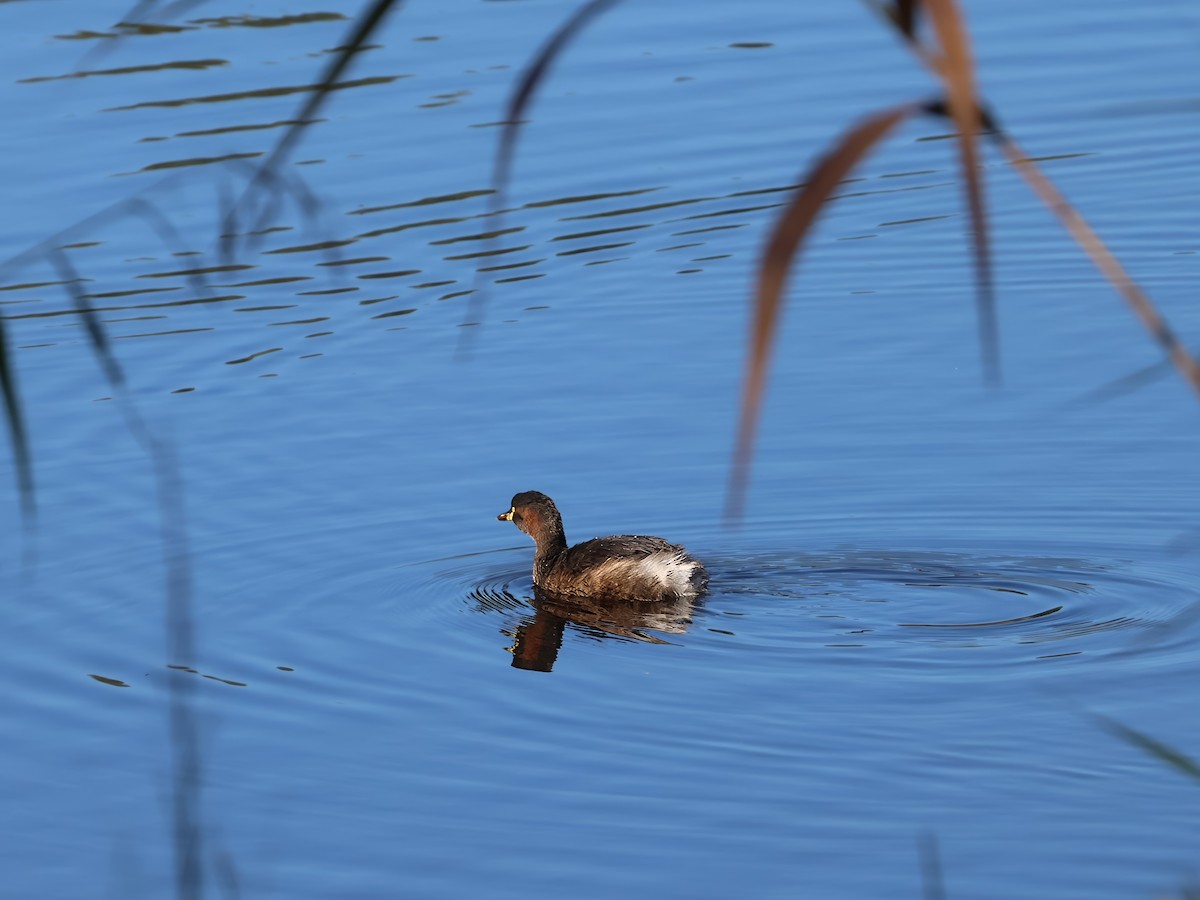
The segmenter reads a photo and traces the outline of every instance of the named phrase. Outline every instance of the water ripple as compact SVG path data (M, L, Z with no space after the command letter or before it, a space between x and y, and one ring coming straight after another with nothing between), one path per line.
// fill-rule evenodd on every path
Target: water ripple
M513 639L514 666L550 669L564 644L587 644L604 651L606 642L683 645L695 656L743 657L737 665L778 666L783 656L811 650L830 660L852 653L861 665L885 666L890 670L914 671L930 666L968 666L982 678L1032 671L1032 663L1069 657L1172 659L1190 644L1200 606L1200 590L1166 561L929 552L848 551L826 554L755 552L707 559L713 576L710 591L694 608L655 604L554 603L535 596L526 562L513 562L506 551L417 564L426 570L425 587L436 593L435 616L461 621L464 610L473 614L472 628L497 629ZM538 646L529 651L531 666L520 659L530 642Z

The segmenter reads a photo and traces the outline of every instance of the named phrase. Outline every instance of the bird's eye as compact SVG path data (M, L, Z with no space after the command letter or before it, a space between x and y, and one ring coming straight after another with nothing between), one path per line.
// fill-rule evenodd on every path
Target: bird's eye
M512 517L513 521L519 521L523 519L522 514L514 510Z

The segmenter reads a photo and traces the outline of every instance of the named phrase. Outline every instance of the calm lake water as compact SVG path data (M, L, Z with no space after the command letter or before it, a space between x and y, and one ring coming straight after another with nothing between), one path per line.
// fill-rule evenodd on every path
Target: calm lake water
M254 245L229 261L214 252L222 208L276 139L348 28L356 5L196 4L168 28L116 29L127 3L70 1L0 4L5 215L0 234L6 259L52 236L103 319L138 413L178 458L191 575L191 644L168 641L168 595L154 470L94 357L60 269L42 260L4 270L0 301L35 451L39 520L24 538L14 478L0 480L4 803L0 805L4 897L170 897L181 843L195 848L205 895L248 897L918 897L935 888L921 868L935 845L948 897L1172 897L1199 879L1200 786L1102 725L1116 720L1190 754L1200 752L1194 688L1200 671L1200 409L1123 305L1002 161L985 160L998 269L1004 389L983 386L954 148L943 121L914 121L871 157L827 212L792 287L742 526L722 525L754 269L766 229L810 160L861 114L933 92L927 78L863 5L731 4L627 3L598 20L555 69L523 134L506 216L490 216L485 193L504 100L524 62L574 3L414 2L395 14L311 127L287 171L321 202L314 215L288 199ZM1197 12L1185 4L1020 3L968 5L984 89L1009 127L1127 264L1191 346L1200 345ZM571 608L533 602L530 542L496 515L527 488L555 497L572 540L622 531L665 535L705 559L714 582L699 604L662 610ZM69 226L136 195L155 205L175 231L147 224L144 206L80 229Z

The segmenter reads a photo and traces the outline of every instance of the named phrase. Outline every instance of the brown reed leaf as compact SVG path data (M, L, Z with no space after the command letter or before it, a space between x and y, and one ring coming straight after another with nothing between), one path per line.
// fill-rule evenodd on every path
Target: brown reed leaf
M976 140L982 121L974 76L974 67L969 38L958 4L953 0L924 0L924 10L929 17L941 53L927 57L933 70L942 81L950 116L955 123L964 190L970 214L976 278L976 298L985 378L992 384L998 384L1000 376L994 285L988 225Z
M1091 258L1094 264L1126 301L1146 329L1162 348L1176 369L1196 393L1200 395L1200 366L1150 300L1078 211L1072 206L1015 141L1005 133L995 129L991 135L1003 154L1041 200L1059 219L1069 234Z
M742 394L740 418L726 511L727 521L740 517L757 423L759 418L771 348L777 330L789 270L803 240L807 236L831 194L860 160L899 123L923 107L918 104L904 104L870 116L844 135L835 147L821 158L802 181L803 185L775 222L759 266L750 348Z
M897 0L893 4L882 6L881 11L905 37L915 40L918 15L920 8L920 0Z
M974 80L974 68L968 34L963 17L955 0L899 0L891 5L872 2L883 18L897 30L915 55L942 83L946 100L944 106L932 105L929 111L944 114L955 123L965 197L971 222L972 246L975 262L976 298L984 376L988 383L995 385L1000 382L1000 373L994 280L982 179L975 138L978 132L988 124L988 117L981 109ZM918 17L923 12L932 24L936 46L932 48L921 42L918 30Z
M1004 135L977 99L966 32L955 0L899 0L892 6L879 6L882 16L897 29L916 55L944 82L950 116L955 120L975 239L977 293L986 372L998 373L994 293L987 228L973 137L978 130L987 131L1020 174L1133 309L1135 314L1163 349L1175 367L1196 392L1200 394L1200 366L1146 296L1079 213L1066 200L1009 135ZM921 7L932 23L941 51L940 55L921 44L917 35L916 20Z

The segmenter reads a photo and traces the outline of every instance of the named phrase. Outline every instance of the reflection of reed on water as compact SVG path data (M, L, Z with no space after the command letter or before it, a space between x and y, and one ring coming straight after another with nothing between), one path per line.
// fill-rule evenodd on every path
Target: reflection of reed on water
M533 600L534 615L518 625L513 633L514 642L510 649L513 667L536 671L551 672L562 643L565 628L568 623L586 635L598 639L614 638L659 644L670 642L651 633L682 634L690 624L695 601L684 599L661 601L599 601L584 597L555 597L536 590Z

